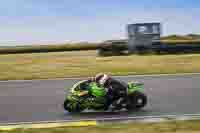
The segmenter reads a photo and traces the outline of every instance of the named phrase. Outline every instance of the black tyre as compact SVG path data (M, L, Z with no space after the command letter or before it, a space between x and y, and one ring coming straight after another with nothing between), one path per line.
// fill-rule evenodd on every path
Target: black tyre
M63 106L65 110L71 113L72 112L77 113L82 111L83 109L82 110L79 104L80 103L74 103L70 102L67 98L64 102Z
M140 109L144 107L147 103L147 97L144 93L137 91L135 92L134 93L129 95L128 99L128 103L127 108L128 110L135 109Z

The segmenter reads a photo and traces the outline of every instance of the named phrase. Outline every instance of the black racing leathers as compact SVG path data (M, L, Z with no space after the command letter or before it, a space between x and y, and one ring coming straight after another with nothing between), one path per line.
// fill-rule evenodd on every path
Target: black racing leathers
M126 97L127 95L127 84L121 81L117 80L113 78L109 78L106 82L104 86L104 87L108 89L108 95L112 100L113 106L117 108L118 107L120 106Z

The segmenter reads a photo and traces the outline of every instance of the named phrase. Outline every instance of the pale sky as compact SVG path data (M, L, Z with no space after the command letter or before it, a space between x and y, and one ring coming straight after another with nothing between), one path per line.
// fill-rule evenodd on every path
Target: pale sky
M41 44L53 43L76 42L84 41L95 42L106 40L115 39L126 38L126 24L138 22L161 22L163 26L163 35L174 34L200 33L200 1L198 0L141 0L137 1L133 0L64 0L2 0L0 6L0 46L9 45L18 45Z

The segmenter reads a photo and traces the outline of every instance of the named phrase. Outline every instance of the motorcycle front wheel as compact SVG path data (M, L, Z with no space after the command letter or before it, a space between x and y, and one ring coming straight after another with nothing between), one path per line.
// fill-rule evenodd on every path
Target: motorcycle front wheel
M78 113L82 111L83 109L82 110L79 104L80 103L74 102L69 101L71 100L66 99L64 102L63 106L65 110L71 113L71 112Z

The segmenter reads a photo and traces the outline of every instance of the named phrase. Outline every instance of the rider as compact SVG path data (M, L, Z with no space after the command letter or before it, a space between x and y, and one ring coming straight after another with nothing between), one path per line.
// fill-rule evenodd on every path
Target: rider
M108 75L103 73L100 73L95 76L94 80L98 85L102 86L106 89L107 89L108 96L112 96L110 97L112 98L114 107L118 107L118 105L122 105L121 104L125 98L127 94L127 84L121 81L117 80L112 77Z
M83 85L87 86L88 84L92 82L96 82L97 84L97 85L101 86L106 89L107 94L110 100L111 98L112 102L113 108L115 108L119 107L125 98L127 94L127 84L121 81L117 80L112 77L108 75L103 73L101 73L97 74L95 77L89 78L90 79L84 81L83 84ZM82 95L86 95L88 94L88 90L87 89L83 89L85 90L80 94ZM86 87L81 87L82 89Z

